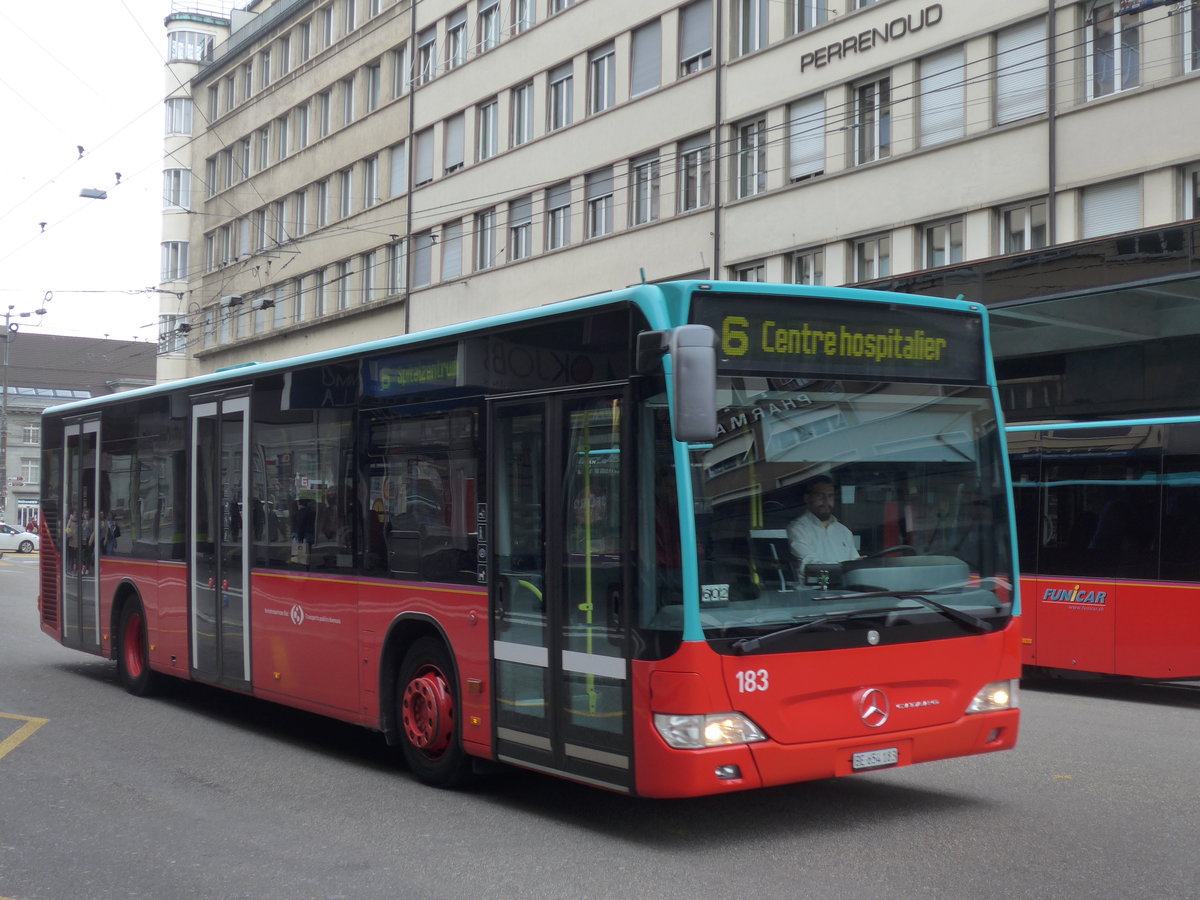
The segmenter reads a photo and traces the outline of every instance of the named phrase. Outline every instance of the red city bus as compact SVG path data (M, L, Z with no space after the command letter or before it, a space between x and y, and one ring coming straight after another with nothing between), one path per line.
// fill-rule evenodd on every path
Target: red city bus
M1200 524L1200 416L1010 426L1006 430L1012 468L1023 596L1030 600L1023 616L1024 666L1049 674L1086 673L1164 680L1200 678L1200 555L1194 537Z
M43 417L44 534L40 603L42 629L65 645L114 659L126 689L144 695L176 676L330 716L382 732L426 783L461 784L480 760L510 764L640 796L681 797L748 789L1011 748L1018 737L1019 599L1012 583L1011 499L982 308L960 301L786 285L679 282L633 288L449 328L227 371L48 410ZM836 515L854 535L853 558L797 565L788 531L805 514L805 488L817 475L836 479Z

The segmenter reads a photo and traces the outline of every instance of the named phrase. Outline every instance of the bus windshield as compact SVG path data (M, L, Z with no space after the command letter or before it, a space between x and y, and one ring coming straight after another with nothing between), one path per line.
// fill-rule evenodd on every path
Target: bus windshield
M769 635L772 651L858 645L871 633L870 643L922 640L995 630L1010 616L1012 567L999 433L989 390L981 387L889 382L811 381L757 377L721 378L719 436L711 445L692 446L691 470L695 499L702 626L714 648L735 654L765 647Z

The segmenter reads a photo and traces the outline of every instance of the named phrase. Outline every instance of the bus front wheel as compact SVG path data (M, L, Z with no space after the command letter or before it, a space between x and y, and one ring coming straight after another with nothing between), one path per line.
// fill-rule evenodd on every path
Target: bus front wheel
M466 783L470 773L470 762L462 747L461 730L453 665L447 649L441 641L432 637L423 637L415 642L405 656L399 672L396 695L401 747L406 761L413 773L423 782L440 787L456 787Z
M122 610L117 634L119 642L117 652L118 672L121 683L129 693L138 696L146 696L155 692L161 679L150 667L148 656L148 639L143 609L138 601L129 601Z

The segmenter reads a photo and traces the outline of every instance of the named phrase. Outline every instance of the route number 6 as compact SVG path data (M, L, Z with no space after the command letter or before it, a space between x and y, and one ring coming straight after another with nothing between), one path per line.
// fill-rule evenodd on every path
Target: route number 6
M738 683L738 693L762 692L769 689L769 678L768 671L764 669L757 670L746 670L737 672L736 676Z

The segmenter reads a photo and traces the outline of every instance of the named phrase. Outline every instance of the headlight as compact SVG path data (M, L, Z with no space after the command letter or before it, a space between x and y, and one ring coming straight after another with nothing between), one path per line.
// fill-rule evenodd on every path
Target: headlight
M975 713L1019 708L1018 679L1012 679L989 684L979 691L967 708L967 713Z
M752 721L737 712L702 715L686 715L654 714L655 727L669 746L678 749L692 749L748 743L766 740L766 736Z

